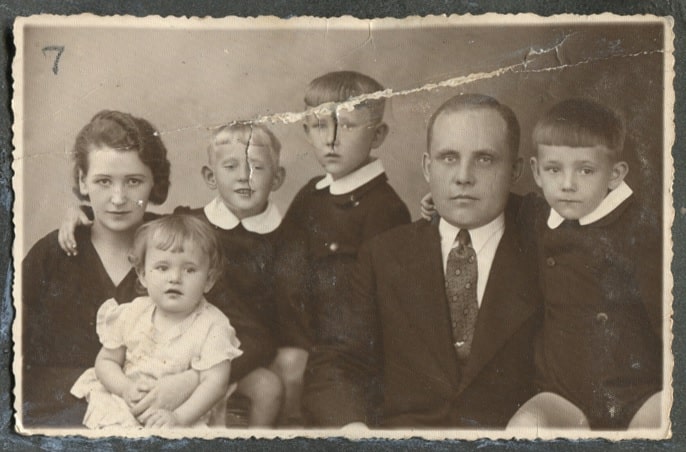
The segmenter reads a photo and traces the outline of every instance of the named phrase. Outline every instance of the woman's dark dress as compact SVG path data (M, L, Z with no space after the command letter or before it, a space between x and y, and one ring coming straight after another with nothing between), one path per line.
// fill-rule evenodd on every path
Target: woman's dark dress
M53 231L35 244L24 259L22 267L22 310L23 402L23 425L28 426L80 426L85 412L85 403L72 396L69 391L78 376L86 369L93 366L100 344L96 333L95 324L97 310L104 301L113 297L120 303L128 302L139 295L136 275L133 268L116 288L107 273L90 239L90 227L79 227L74 231L79 254L70 258L59 246L57 239L57 231Z

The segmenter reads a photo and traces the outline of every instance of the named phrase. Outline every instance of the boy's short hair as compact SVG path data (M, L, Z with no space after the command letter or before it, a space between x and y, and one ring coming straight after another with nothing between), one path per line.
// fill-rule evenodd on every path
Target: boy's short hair
M333 102L345 102L351 98L366 94L369 94L385 90L384 87L376 80L366 75L353 71L340 71L328 73L316 78L310 82L305 91L304 102L309 107L316 107L323 104ZM383 117L385 105L385 98L366 100L360 104L370 109L379 120Z
M445 102L434 112L429 121L427 131L427 151L430 151L431 142L433 135L433 130L435 122L440 115L444 113L453 113L466 110L489 109L496 111L502 117L506 124L507 132L506 143L514 157L518 155L520 139L520 126L515 114L509 107L497 101L496 99L486 95L478 94L458 94Z
M615 111L595 101L577 98L563 101L555 105L540 118L533 130L533 141L535 146L542 145L578 147L591 147L599 145L603 145L612 152L614 158L619 158L623 150L626 132L623 120Z
M79 199L88 200L88 196L80 194L79 185L80 172L84 174L88 173L89 154L92 150L105 146L123 152L136 152L143 163L150 169L153 176L153 187L149 196L149 201L153 204L161 204L166 201L170 184L170 163L167 157L167 149L152 124L148 121L123 112L104 110L98 113L81 129L76 138L72 153L74 161L73 174L74 186L73 191Z
M152 246L161 250L175 252L182 252L185 244L189 243L199 247L209 258L209 274L217 279L220 275L224 264L220 243L215 232L211 226L199 218L185 214L171 214L141 225L136 231L132 248L129 254L129 261L138 273L144 270L147 246Z
M281 147L281 143L271 130L262 124L257 124L249 122L234 122L223 126L214 131L208 147L208 159L212 164L214 157L214 153L219 146L237 142L247 145L251 140L255 144L269 147L272 152L273 163L278 167Z

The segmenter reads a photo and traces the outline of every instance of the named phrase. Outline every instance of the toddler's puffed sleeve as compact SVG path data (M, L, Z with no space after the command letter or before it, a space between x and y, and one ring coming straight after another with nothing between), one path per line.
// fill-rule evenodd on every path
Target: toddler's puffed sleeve
M105 348L112 349L116 349L124 345L123 336L123 329L125 325L124 315L128 304L119 305L115 300L111 298L104 302L98 310L96 318L96 331L100 341Z
M196 370L201 371L206 370L223 361L228 360L230 361L244 353L239 349L240 343L237 337L234 329L224 314L217 310L215 310L216 315L210 324L204 342L201 347L200 355L194 358L191 363L191 367Z

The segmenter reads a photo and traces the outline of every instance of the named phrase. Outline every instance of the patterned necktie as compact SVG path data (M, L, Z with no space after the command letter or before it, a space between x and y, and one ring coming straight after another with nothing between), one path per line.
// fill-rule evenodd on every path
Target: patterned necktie
M446 292L449 304L455 350L460 361L464 361L469 357L478 310L477 293L477 265L476 254L471 245L471 239L468 231L463 229L457 235L456 244L451 250L448 257L445 280L446 284Z

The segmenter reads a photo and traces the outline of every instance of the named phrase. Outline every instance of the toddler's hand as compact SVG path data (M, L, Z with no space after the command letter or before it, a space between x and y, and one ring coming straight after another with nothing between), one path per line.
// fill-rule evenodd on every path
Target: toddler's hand
M180 426L178 419L172 411L163 409L156 409L145 421L145 427L152 428L169 428L177 426Z
M134 383L130 383L122 395L122 397L129 407L132 408L145 396L145 392L143 392L138 384Z
M158 409L174 410L179 406L191 395L198 385L198 373L193 370L163 377L156 381L141 381L138 387L140 391L145 394L136 405L132 407L132 415L139 417L145 414L150 414Z
M74 233L77 226L82 225L88 226L92 225L92 222L82 210L77 207L68 207L63 223L60 226L58 233L58 242L61 248L70 256L74 256L78 254Z
M430 222L434 214L437 214L433 201L431 193L427 193L420 201L421 209L421 214L422 218Z

